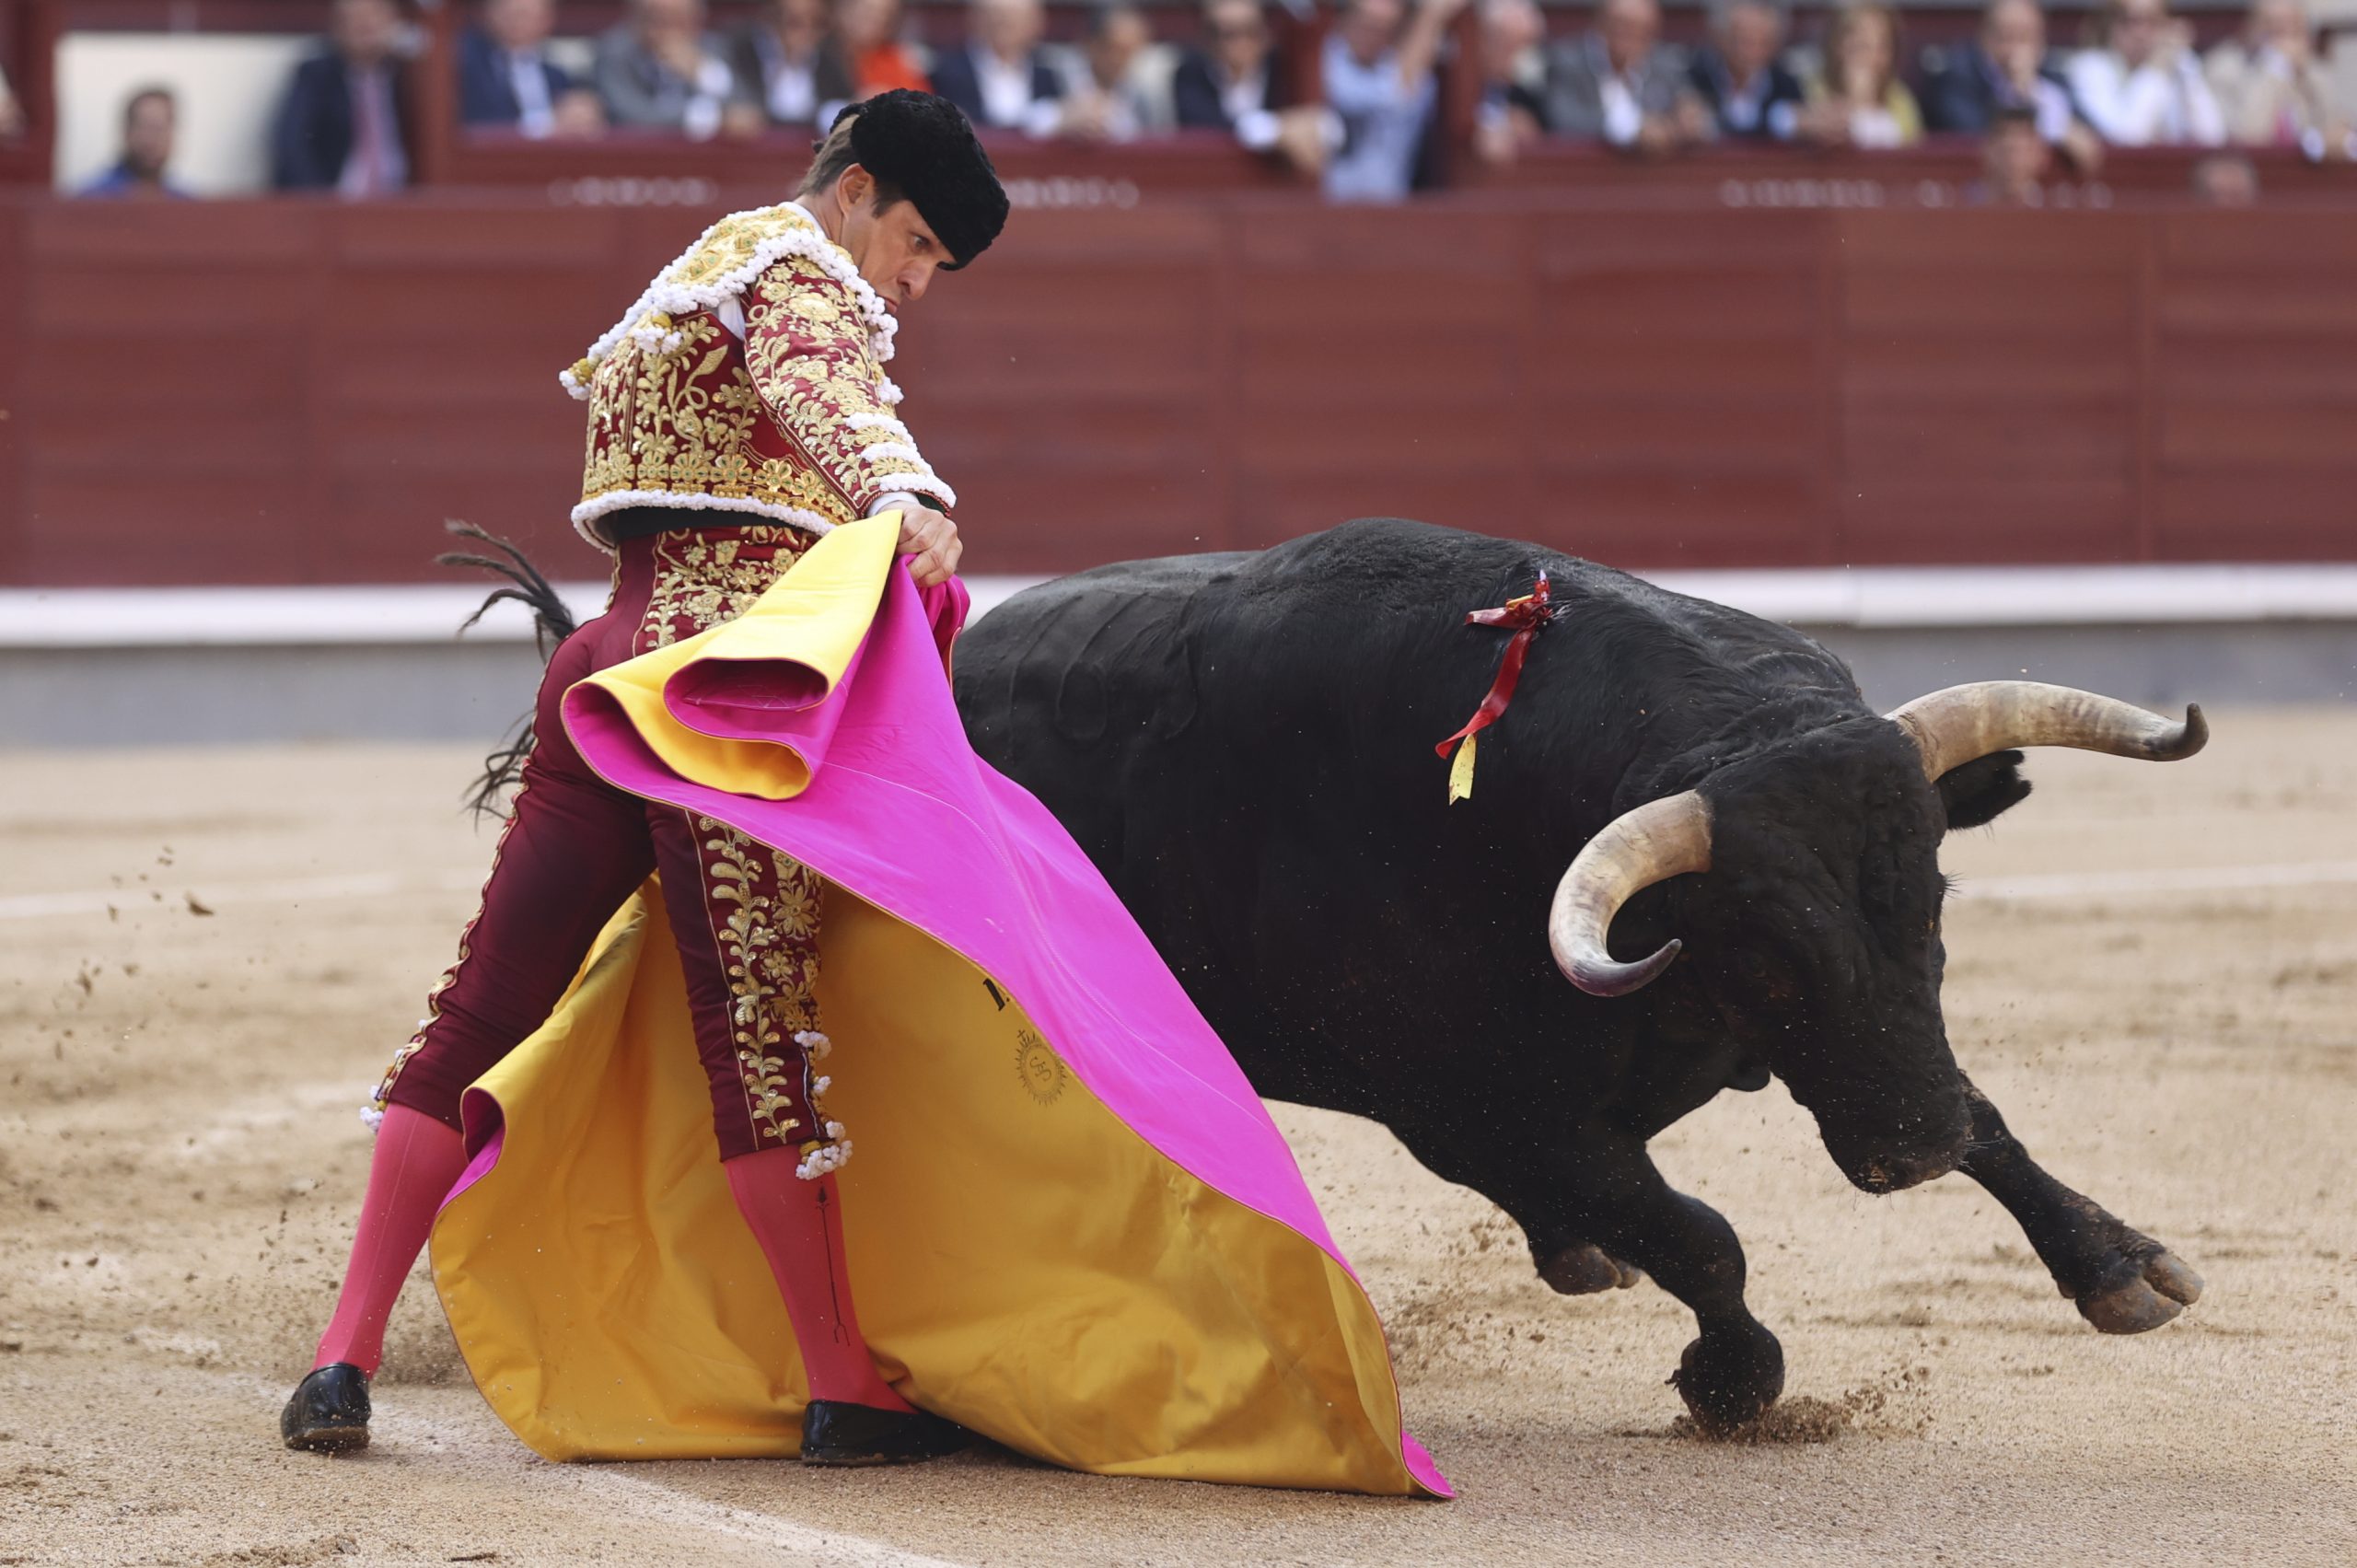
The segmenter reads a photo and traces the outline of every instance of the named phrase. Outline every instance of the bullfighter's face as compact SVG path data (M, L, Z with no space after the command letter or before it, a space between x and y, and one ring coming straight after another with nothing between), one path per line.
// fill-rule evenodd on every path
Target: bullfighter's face
M1892 725L1868 718L1808 735L1723 769L1701 786L1713 808L1713 869L1689 895L1683 916L1689 962L1729 1030L1772 1070L1816 1118L1829 1153L1851 1182L1871 1192L1893 1191L1945 1174L1962 1156L1968 1122L1964 1079L1948 1047L1940 1003L1944 884L1936 852L1949 823L1939 790L1924 780L1919 756Z
M840 180L835 192L844 217L839 242L850 253L863 276L896 317L905 306L922 298L941 264L956 260L923 220L913 202L900 199L888 206L879 206L876 180L855 164Z

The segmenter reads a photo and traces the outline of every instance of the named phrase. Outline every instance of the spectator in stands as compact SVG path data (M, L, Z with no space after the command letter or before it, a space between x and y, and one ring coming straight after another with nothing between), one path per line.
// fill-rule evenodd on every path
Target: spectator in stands
M1288 62L1274 46L1260 0L1206 0L1204 10L1205 45L1187 51L1175 69L1172 87L1175 119L1181 128L1226 129L1248 149L1284 160L1301 174L1318 175L1340 135L1339 122L1321 105L1295 104Z
M2242 37L2217 45L2208 59L2208 78L2221 109L2229 138L2240 145L2297 146L2313 159L2357 157L2351 132L2351 108L2337 101L2332 82L2315 54L2312 20L2302 0L2252 0Z
M393 0L334 0L326 49L301 63L279 109L273 134L273 184L281 190L336 190L348 198L364 199L393 193L409 183L409 160L404 145L401 52L405 42L401 19Z
M2096 44L2071 59L2066 75L2081 112L2108 144L2126 145L2219 145L2226 131L2219 106L2205 79L2189 27L2168 15L2165 0L2107 0L2093 21Z
M758 130L763 121L759 106L738 96L725 41L706 30L703 0L630 0L625 17L598 40L593 75L609 117L615 125L670 129L701 141L726 130L737 134Z
M1079 139L1121 141L1168 132L1175 123L1172 83L1166 52L1155 44L1147 17L1132 0L1103 0L1093 13L1079 59L1080 68L1064 93L1063 134Z
M21 134L25 125L24 114L11 90L5 72L0 70L0 139L11 139Z
M189 193L170 181L167 170L173 150L177 126L177 101L170 89L154 86L134 92L125 103L122 150L115 165L79 192L85 197L110 198L186 199Z
M1477 156L1491 165L1504 165L1544 136L1545 22L1534 0L1480 0L1482 92L1476 112L1473 146Z
M740 99L759 104L769 125L814 128L830 124L834 111L853 99L857 89L850 68L832 29L824 0L770 0L757 18L732 41L732 57Z
M1898 75L1898 30L1896 14L1877 0L1851 0L1829 18L1818 70L1808 81L1799 127L1807 139L1820 145L1884 149L1910 145L1922 139L1922 119L1915 98Z
M1985 134L1999 109L2027 109L2041 134L2084 169L2100 162L2101 141L2084 121L2064 75L2048 61L2045 18L2036 0L1989 0L1976 41L1956 50L1927 85L1926 113L1931 129L1958 134Z
M1782 62L1787 23L1779 0L1715 0L1711 12L1711 41L1696 52L1689 75L1692 87L1711 113L1717 134L1726 139L1788 141L1794 134L1803 94L1801 83Z
M2052 161L2052 145L2035 109L2026 103L2008 103L1993 109L1983 145L1983 179L1967 192L1968 201L1978 205L2038 206L2044 203L2044 180Z
M834 0L833 17L836 37L853 80L853 99L862 100L884 91L897 89L931 91L930 77L913 51L900 38L901 19L899 0Z
M1231 130L1242 136L1245 122L1284 107L1289 96L1282 66L1259 0L1207 0L1202 12L1203 41L1184 52L1174 73L1173 94L1177 123L1186 128ZM1273 142L1274 126L1271 123L1260 145Z
M1650 155L1668 154L1708 138L1712 127L1707 109L1690 86L1684 59L1674 47L1659 43L1660 14L1657 0L1599 0L1595 29L1581 37L1558 45L1550 58L1546 99L1548 127L1553 134L1602 141L1616 148Z
M2198 201L2212 206L2243 207L2254 204L2259 196L2258 172L2250 158L2238 153L2217 152L2204 156L2196 161L2191 172L2191 189Z
M1340 143L1325 168L1326 194L1339 201L1396 201L1404 199L1414 185L1437 99L1435 64L1448 29L1468 0L1416 0L1412 13L1399 0L1349 0L1323 43L1320 75L1327 104L1340 122Z
M2049 142L2059 141L2076 112L2066 79L2048 64L2045 19L2036 0L1988 0L1976 41L1955 48L1927 84L1925 105L1933 130L1978 135L1990 130L1999 109L2029 108Z
M971 0L969 11L969 40L964 47L946 52L934 64L932 90L956 103L978 127L1022 131L1034 135L1052 135L1063 122L1062 79L1043 47L1045 11L1039 0Z
M458 47L460 118L465 125L514 127L528 137L593 136L604 131L604 109L594 91L552 60L546 46L555 23L555 0L484 0L480 25L461 34Z

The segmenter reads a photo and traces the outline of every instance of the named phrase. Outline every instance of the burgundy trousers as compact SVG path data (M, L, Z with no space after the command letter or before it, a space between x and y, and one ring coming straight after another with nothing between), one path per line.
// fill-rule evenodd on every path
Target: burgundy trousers
M592 672L695 633L739 614L800 557L811 536L787 526L752 525L662 532L622 541L611 604L558 647L539 691L532 748L476 914L460 935L458 958L430 995L427 1016L388 1070L376 1103L405 1105L458 1128L462 1090L542 1025L575 975L598 934L624 900L656 872L682 964L699 1055L707 1074L722 1158L785 1146L801 1150L800 1174L815 1179L842 1162L849 1144L820 1103L828 1082L812 1066L828 1050L816 1009L821 881L806 867L709 819L616 790L589 769L566 737L558 708L566 688Z

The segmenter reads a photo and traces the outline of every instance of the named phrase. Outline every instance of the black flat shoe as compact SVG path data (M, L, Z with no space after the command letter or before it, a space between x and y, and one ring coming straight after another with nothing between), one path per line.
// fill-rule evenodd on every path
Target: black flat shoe
M336 1363L314 1370L298 1385L281 1415L281 1432L286 1447L292 1449L342 1454L365 1448L369 1441L367 1426L371 1412L367 1375L350 1364Z
M804 1464L840 1467L873 1466L913 1462L956 1453L974 1445L974 1434L943 1418L923 1411L898 1412L845 1401L813 1400L806 1409L800 1457Z

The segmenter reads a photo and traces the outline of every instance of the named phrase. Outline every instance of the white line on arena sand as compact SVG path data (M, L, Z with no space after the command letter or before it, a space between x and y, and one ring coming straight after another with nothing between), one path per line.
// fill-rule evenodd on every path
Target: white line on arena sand
M1990 901L2023 901L2098 898L2175 892L2212 892L2357 884L2357 861L2317 862L2051 874L1962 880L1957 897ZM484 871L451 871L426 877L381 873L236 884L205 884L193 889L208 907L256 903L298 906L308 901L389 897L401 893L476 891L482 886ZM30 919L144 908L137 890L129 888L0 897L0 920ZM164 909L178 909L168 898Z
M2293 864L2265 864L2208 867L2185 867L2036 875L1963 880L1956 889L1959 895L1969 899L2011 901L2072 899L2176 892L2211 892L2357 883L2357 861L2328 861Z
M470 1466L504 1469L528 1485L591 1494L621 1495L634 1522L648 1520L755 1542L793 1560L858 1568L970 1568L968 1564L911 1551L865 1537L824 1529L761 1512L698 1498L620 1465L598 1463L557 1464L540 1460L515 1440L479 1441L473 1434L415 1415L379 1410L371 1415L373 1432L404 1441L436 1440L435 1455L464 1459ZM273 1411L284 1392L250 1375L232 1374L223 1380L268 1401Z

